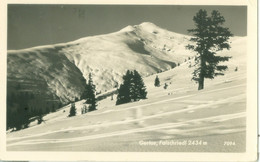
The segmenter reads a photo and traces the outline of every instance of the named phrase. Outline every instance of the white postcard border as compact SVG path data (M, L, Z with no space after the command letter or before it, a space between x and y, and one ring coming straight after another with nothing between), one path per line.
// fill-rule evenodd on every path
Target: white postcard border
M0 55L1 64L0 73L0 87L1 91L0 96L1 110L0 114L1 118L0 127L0 159L5 160L53 160L62 161L60 160L68 161L83 160L106 161L252 161L256 160L257 152L257 35L257 2L254 0L221 0L201 0L197 1L191 0L152 0L148 1L142 0L108 0L79 0L75 1L61 0L11 0L7 1L1 1L1 24L0 29L1 33ZM246 138L247 140L246 147L246 153L182 153L171 153L149 152L151 153L141 152L35 152L30 152L24 151L16 152L6 151L6 134L5 130L6 120L6 109L5 111L6 103L6 64L7 42L7 4L24 4L29 4L137 4L141 5L145 4L158 5L216 5L232 5L234 6L247 5L248 9L248 13L247 17L248 23L247 33L248 37L247 62L247 128Z

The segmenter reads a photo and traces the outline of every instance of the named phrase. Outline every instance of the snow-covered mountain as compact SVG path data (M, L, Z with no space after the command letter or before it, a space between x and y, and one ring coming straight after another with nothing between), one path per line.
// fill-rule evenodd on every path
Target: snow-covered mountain
M218 53L219 55L232 56L231 60L223 63L229 67L224 76L219 76L212 80L208 79L205 80L205 89L198 91L197 86L191 79L191 74L195 67L189 65L194 63L194 58L189 59L175 68L168 70L164 72L144 77L144 82L147 88L148 95L148 99L116 106L115 104L116 100L109 97L98 102L98 110L81 115L81 110L84 100L76 102L77 116L68 118L70 105L65 106L53 113L49 113L42 118L46 121L41 124L37 124L37 121L30 123L30 127L19 131L7 132L7 151L85 151L104 152L108 151L123 152L214 152L246 152L246 137L247 87L247 56L246 58L247 41L247 37L233 37L230 51L222 51ZM161 82L161 87L154 87L154 81L157 74ZM170 141L185 142L190 141L190 145L169 144ZM222 141L231 141L236 144L226 147ZM157 142L157 146L147 143L148 141ZM164 90L163 85L168 83L168 88ZM132 30L130 26L123 31Z
M189 36L175 33L159 27L152 23L146 22L139 25L132 26L128 26L117 32L108 34L82 38L78 40L67 43L43 46L20 50L9 50L7 59L8 79L8 93L17 91L18 86L20 91L36 91L47 95L47 98L57 98L64 103L79 98L82 93L84 85L89 74L92 73L94 82L97 87L97 91L101 91L101 93L114 88L122 81L122 76L128 68L131 70L135 69L141 73L141 75L146 76L173 68L179 63L181 63L186 59L194 55L184 47L189 43Z
M212 80L205 79L205 89L198 91L196 82L191 81L194 61L194 53L185 49L189 37L162 29L151 23L143 23L135 26L129 26L117 32L109 34L84 38L68 43L47 46L15 51L8 51L8 92L17 91L30 91L46 93L48 97L61 99L64 103L80 96L89 73L93 73L94 81L97 86L98 91L113 90L117 83L121 83L121 78L127 69L136 69L143 75L148 94L147 99L139 101L115 106L116 96L105 98L98 102L98 110L81 115L84 99L75 103L77 113L75 117L68 117L70 105L65 105L58 110L43 116L43 123L38 124L36 120L29 123L28 128L13 132L7 131L7 151L88 151L151 152L246 152L246 104L247 98L246 94L247 80L247 37L231 37L231 49L219 52L218 55L233 57L228 62L224 62L228 69L223 76L219 76ZM191 145L168 145L167 141L191 142ZM162 86L154 87L154 81L157 74ZM228 148L224 145L222 141L231 141L236 144ZM158 146L144 144L148 141L158 142ZM168 85L167 89L163 88L166 83ZM196 141L200 146L196 147ZM36 103L37 107L42 104Z

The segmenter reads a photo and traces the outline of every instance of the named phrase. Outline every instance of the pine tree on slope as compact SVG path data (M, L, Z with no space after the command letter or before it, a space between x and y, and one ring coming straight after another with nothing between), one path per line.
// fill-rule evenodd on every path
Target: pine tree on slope
M160 87L160 81L158 77L158 74L155 79L154 87L155 86L156 87Z
M70 112L68 117L71 117L76 115L76 110L75 103L71 103Z
M193 77L192 79L199 83L198 90L204 89L204 78L214 79L215 76L220 75L224 75L223 71L227 69L228 67L224 65L218 65L219 62L227 61L232 57L219 56L215 56L216 52L221 51L224 49L230 50L230 46L228 40L232 35L228 28L221 27L225 21L224 17L220 15L219 11L213 10L209 17L206 10L200 10L193 19L195 23L196 28L188 30L188 32L193 33L194 37L191 38L190 41L195 42L195 45L188 45L187 48L196 52L198 54L195 58L195 66L197 67L193 73Z
M96 110L97 102L96 103L95 89L95 85L93 83L92 76L90 72L89 77L89 79L84 92L82 98L86 99L86 103L89 104L90 104L89 110L88 110L89 112L92 111Z
M126 73L123 77L123 84L121 84L119 90L118 88L118 93L116 105L127 103L131 101L131 97L133 94L131 91L132 83L132 79L133 73L129 70L128 69Z
M136 101L140 99L146 99L147 94L145 85L144 84L143 80L140 74L139 74L135 69L133 74L134 89L134 93L135 95L133 99L135 100L133 101Z

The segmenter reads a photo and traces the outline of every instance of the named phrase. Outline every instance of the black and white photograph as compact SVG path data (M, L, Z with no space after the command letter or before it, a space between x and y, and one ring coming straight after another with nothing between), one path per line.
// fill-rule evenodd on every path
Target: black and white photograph
M249 60L249 55L258 56L254 49L252 53L248 52L251 47L249 36L249 5L200 5L164 4L54 4L33 4L9 3L7 9L6 92L5 126L6 152L53 152L64 153L68 152L139 153L230 153L247 154L249 139L257 138L248 133L250 129L248 124L251 119L255 119L256 112L256 83L252 75L256 75L256 69L249 70L250 63L254 67L256 60ZM252 113L252 117L247 114Z

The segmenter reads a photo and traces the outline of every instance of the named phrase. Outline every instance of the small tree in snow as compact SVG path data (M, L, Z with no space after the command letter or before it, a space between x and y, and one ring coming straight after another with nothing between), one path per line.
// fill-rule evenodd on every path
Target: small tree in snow
M71 117L76 115L76 110L75 103L71 103L70 112L68 117Z
M158 77L158 74L155 79L154 87L155 86L156 87L160 87L160 81Z
M83 93L81 98L84 99L86 99L86 103L89 104L90 104L89 109L88 111L92 111L96 110L97 102L96 104L95 86L93 82L91 72L89 75L89 79L87 85L86 83L85 91Z
M82 108L81 109L81 113L84 114L88 112L88 109L86 105L84 104Z

